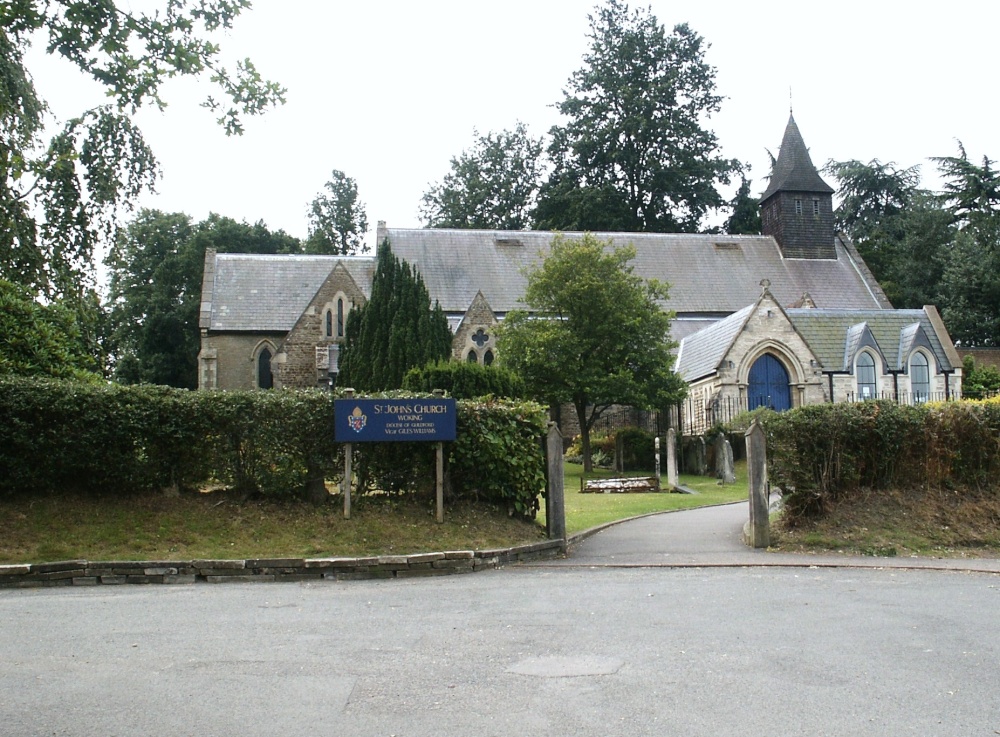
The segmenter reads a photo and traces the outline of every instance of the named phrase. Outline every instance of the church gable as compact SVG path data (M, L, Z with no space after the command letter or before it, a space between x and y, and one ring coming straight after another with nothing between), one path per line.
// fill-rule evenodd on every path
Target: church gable
M453 359L478 363L486 365L492 364L496 354L495 339L495 328L498 322L493 309L480 290L476 295L455 332L453 343Z
M306 388L326 385L328 364L328 346L343 341L347 317L351 310L363 306L366 302L365 296L358 284L342 262L338 262L317 290L282 343L275 358L275 382L278 387Z

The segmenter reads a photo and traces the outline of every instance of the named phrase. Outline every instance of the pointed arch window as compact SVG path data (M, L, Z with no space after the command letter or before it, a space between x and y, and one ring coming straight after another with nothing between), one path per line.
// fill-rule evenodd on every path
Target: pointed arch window
M344 337L345 325L345 302L343 298L338 298L337 303L337 338Z
M269 348L265 346L261 348L257 358L256 366L257 370L257 387L261 389L273 389L273 377L271 365L272 354Z
M911 389L914 403L923 403L929 401L930 387L930 379L929 362L926 355L919 351L917 351L912 354L910 361L910 369Z
M468 363L478 363L478 355L474 349L470 349L467 354L466 359Z
M877 398L877 387L875 365L875 360L871 353L864 351L858 355L856 363L857 396L859 400L871 400Z
M483 359L483 363L487 366L491 365L494 361L494 355L492 350L488 349L484 354Z
M325 337L333 337L333 323L332 312L328 309L325 314Z

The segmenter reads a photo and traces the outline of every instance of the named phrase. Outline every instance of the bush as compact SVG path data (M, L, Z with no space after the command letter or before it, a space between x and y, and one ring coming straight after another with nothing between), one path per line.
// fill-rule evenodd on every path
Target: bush
M638 427L629 427L619 430L616 436L616 441L621 450L620 468L624 471L644 470L653 471L655 464L655 446L654 435Z
M417 368L409 369L403 380L403 388L408 391L430 393L435 390L443 390L456 399L472 399L489 395L506 398L517 399L525 396L524 382L520 377L505 367L497 365L486 366L475 363L452 361L439 361Z
M456 495L483 499L506 506L510 514L533 518L539 507L538 497L545 492L545 464L541 441L546 431L547 417L543 406L533 402L515 402L490 399L458 402L458 432L456 442L452 444L449 457L449 469L453 491Z
M786 515L792 525L799 518L824 514L836 501L856 494L861 490L887 490L913 488L935 488L964 485L981 489L993 485L1000 466L1000 403L952 402L914 407L880 401L849 404L831 404L803 407L782 413L767 412L757 416L767 435L768 473L771 482L784 490Z
M67 381L5 378L0 384L0 492L4 494L50 493L70 489L88 492L121 493L145 492L170 487L196 488L215 481L248 495L301 496L339 474L343 457L334 439L334 403L329 393L317 390L279 391L195 392L167 387L94 385ZM514 513L533 517L545 482L540 440L547 426L542 406L528 402L463 400L457 403L458 440L448 445L452 495L474 497L505 505ZM375 490L397 494L430 492L434 486L434 446L427 443L368 443L353 446L359 492Z

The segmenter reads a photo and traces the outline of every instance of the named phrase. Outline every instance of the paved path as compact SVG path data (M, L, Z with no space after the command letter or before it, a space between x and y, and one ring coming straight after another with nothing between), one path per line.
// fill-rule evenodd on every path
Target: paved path
M719 506L652 515L610 526L571 545L568 558L531 564L543 566L629 567L748 566L797 566L940 569L993 572L1000 573L1000 559L954 558L878 557L839 554L816 555L784 553L750 548L743 541L743 527L749 518L747 502Z

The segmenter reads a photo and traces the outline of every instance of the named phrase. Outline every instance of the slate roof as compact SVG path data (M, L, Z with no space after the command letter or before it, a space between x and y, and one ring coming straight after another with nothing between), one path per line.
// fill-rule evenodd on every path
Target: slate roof
M771 291L782 305L794 304L807 291L819 307L874 309L888 303L875 281L865 281L863 266L838 239L836 246L837 259L785 259L772 236L627 233L601 233L596 235L617 245L633 244L638 254L632 263L636 272L647 278L655 278L670 283L670 298L664 306L679 313L698 314L717 319L741 309L758 298L762 278L770 279ZM540 262L555 233L540 231L511 232L479 230L388 229L383 233L389 238L394 254L417 266L433 298L438 299L446 312L465 312L480 289L495 311L501 314L526 307L519 302L527 283L523 270ZM566 237L581 237L581 233L565 233Z
M691 382L714 373L735 339L742 330L748 318L756 308L756 303L748 306L728 317L684 338L679 347L675 369L686 382Z
M825 371L844 371L849 369L854 353L848 346L849 335L853 327L858 334L857 326L865 324L881 351L890 370L904 369L910 351L915 346L916 332L911 326L918 324L941 369L948 370L955 368L949 359L948 353L925 310L855 310L787 309L788 317L813 351Z
M812 162L806 146L793 117L790 114L777 159L774 165L768 186L761 197L761 203L780 191L833 193L834 189L822 179Z
M371 281L374 274L374 260L368 257L301 255L220 254L215 257L214 273L207 264L202 300L200 327L218 331L285 332L291 329L337 263L342 262L365 296L369 297Z
M785 259L772 236L728 236L687 234L603 233L598 236L617 245L633 244L638 254L632 264L638 274L670 283L670 298L663 306L686 318L675 322L673 336L675 341L754 302L760 294L760 280L768 278L772 293L781 305L795 304L808 291L817 306L875 310L889 303L858 257L838 239L835 259ZM540 263L555 233L536 231L389 229L385 231L395 254L419 269L431 295L457 323L480 290L498 315L526 307L519 301L527 285L524 268ZM374 258L307 255L216 254L214 264L206 264L200 327L218 331L288 332L338 261L342 262L367 297L375 267ZM581 233L566 233L566 237L581 237Z
M789 320L812 350L824 371L849 371L858 350L873 339L889 370L903 370L913 349L919 345L927 348L936 356L938 369L949 370L954 368L942 339L925 310L851 310L795 308L785 310ZM691 382L716 372L721 362L756 306L756 302L730 316L684 338L680 343L675 369L685 381Z

